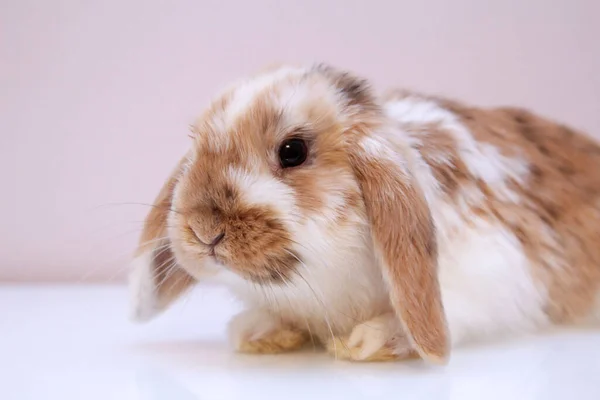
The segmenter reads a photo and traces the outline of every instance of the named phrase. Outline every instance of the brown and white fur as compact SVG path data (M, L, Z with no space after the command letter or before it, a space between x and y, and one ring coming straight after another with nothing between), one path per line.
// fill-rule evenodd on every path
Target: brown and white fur
M446 363L452 347L469 341L536 331L554 324L574 323L591 318L597 310L600 282L600 148L596 142L569 128L518 108L481 109L439 98L398 91L376 97L366 81L327 65L308 67L282 67L268 70L223 92L193 126L193 144L162 189L146 221L131 275L134 317L146 321L159 313L197 282L223 282L247 307L231 321L230 334L233 347L242 352L268 353L297 350L308 340L317 339L337 357L355 360L389 360L418 356L432 362ZM309 159L300 167L281 169L277 162L277 150L284 138L300 135L309 145ZM213 251L207 245L222 231L226 236Z

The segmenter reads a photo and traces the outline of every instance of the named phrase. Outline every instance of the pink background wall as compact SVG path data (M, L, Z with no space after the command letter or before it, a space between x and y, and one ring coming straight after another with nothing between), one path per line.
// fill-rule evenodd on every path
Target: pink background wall
M46 280L93 281L121 279L147 207L139 205L109 205L126 202L150 202L188 143L187 126L221 86L274 61L327 61L370 77L377 87L398 85L454 96L484 105L515 103L532 108L600 136L600 2L596 0L388 0L384 1L318 0L290 1L272 0L232 1L118 0L88 1L74 0L0 0L0 183L0 280Z

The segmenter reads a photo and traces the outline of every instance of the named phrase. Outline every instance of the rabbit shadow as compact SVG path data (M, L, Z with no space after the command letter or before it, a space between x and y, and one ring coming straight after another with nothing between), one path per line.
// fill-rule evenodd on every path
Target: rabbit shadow
M341 369L372 370L396 370L400 367L407 371L421 372L431 370L422 360L408 360L401 363L385 362L358 363L335 359L332 355L328 354L322 346L310 344L295 352L276 354L243 354L235 352L226 340L210 339L200 340L176 340L143 342L135 345L135 351L142 353L146 356L171 363L195 367L209 366L213 370L219 369L230 371L268 371L272 373L278 373L297 372L301 370L320 371Z

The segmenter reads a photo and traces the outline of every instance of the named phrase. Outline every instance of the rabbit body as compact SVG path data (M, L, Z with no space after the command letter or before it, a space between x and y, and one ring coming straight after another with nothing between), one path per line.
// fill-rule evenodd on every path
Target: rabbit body
M375 97L365 80L326 66L307 68L279 68L232 87L211 106L194 127L195 142L158 195L156 206L148 216L132 274L135 314L145 320L159 312L197 282L219 282L229 287L246 308L229 325L230 338L235 348L242 352L269 353L296 350L309 341L322 343L335 357L359 361L399 359L420 356L432 362L445 362L452 347L466 342L532 332L552 325L584 321L597 316L600 281L600 233L600 145L577 131L518 108L481 109L450 100L402 90ZM299 146L307 160L287 169L284 146ZM223 231L224 242L214 246L209 243Z

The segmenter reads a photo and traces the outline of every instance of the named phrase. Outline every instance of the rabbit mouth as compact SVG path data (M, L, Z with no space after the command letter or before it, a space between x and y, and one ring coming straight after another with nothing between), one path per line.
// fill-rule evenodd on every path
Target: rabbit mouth
M266 254L258 257L254 257L250 262L246 261L236 262L232 260L223 260L218 256L218 252L213 258L216 263L234 272L239 275L244 279L261 285L266 284L282 284L290 281L293 274L302 263L300 257L292 251L284 248L282 252L275 254Z

